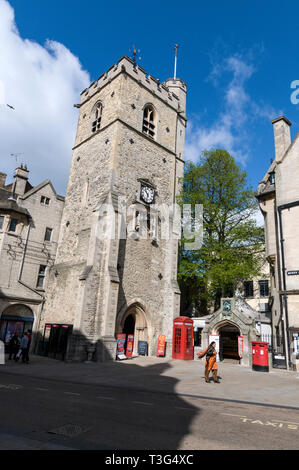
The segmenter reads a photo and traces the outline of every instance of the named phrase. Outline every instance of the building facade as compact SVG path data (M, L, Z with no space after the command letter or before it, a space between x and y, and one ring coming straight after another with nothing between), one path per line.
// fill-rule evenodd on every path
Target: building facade
M299 351L299 247L298 243L299 232L299 133L292 141L290 130L291 122L283 116L272 121L274 132L275 156L265 176L259 184L257 196L265 223L266 256L270 267L271 296L270 301L271 306L274 338L276 337L277 341L275 346L285 360L286 367L298 369Z
M13 184L6 185L6 174L0 172L0 340L7 344L11 336L17 331L20 337L26 331L32 331L35 342L40 320L40 316L43 305L49 268L54 262L57 246L60 224L64 202L64 198L56 194L51 182L47 180L35 187L31 185L28 179L29 173L26 166L21 165L15 170Z
M172 320L179 314L180 294L177 281L178 236L175 226L170 219L169 235L163 239L158 235L163 219L161 204L169 207L175 202L184 168L184 146L186 122L186 85L179 79L168 79L164 84L148 74L131 60L125 56L81 93L80 111L55 264L50 270L49 283L39 331L45 345L60 328L58 336L68 331L65 358L71 360L100 360L115 359L117 333L134 334L134 353L140 341L148 342L148 354L155 354L159 335L165 335L167 342L166 354L171 354L172 334Z

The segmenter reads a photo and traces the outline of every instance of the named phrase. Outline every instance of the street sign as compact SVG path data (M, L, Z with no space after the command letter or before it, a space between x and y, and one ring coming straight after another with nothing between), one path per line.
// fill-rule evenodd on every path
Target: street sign
M295 270L291 271L287 271L287 275L290 275L288 276L293 275L299 275L299 270Z

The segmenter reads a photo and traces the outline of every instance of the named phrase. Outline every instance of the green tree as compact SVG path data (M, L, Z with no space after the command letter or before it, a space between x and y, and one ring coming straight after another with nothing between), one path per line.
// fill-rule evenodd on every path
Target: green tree
M179 199L180 205L189 204L194 208L196 204L203 204L203 243L201 249L190 251L184 249L184 239L181 248L178 279L181 287L183 302L183 306L191 302L205 314L211 307L215 309L219 308L221 297L231 296L231 291L236 289L240 281L250 279L260 274L260 270L264 261L263 252L264 233L262 228L257 226L254 216L258 209L258 205L253 192L247 181L247 174L236 163L233 157L226 151L222 149L203 151L198 164L189 163L186 165L182 193Z

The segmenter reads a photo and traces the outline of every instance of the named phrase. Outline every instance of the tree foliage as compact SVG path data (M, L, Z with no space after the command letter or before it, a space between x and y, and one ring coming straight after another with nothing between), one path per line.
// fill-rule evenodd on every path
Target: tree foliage
M203 243L200 250L186 251L182 242L179 269L179 280L185 305L192 302L205 314L211 305L218 309L220 297L231 295L231 290L236 289L240 281L250 279L259 274L263 260L263 245L264 239L263 228L257 226L254 216L258 209L258 205L253 192L247 181L247 174L236 163L233 157L226 150L218 149L203 152L198 164L189 163L186 165L182 193L179 199L180 204L191 204L192 208L197 204L203 204Z

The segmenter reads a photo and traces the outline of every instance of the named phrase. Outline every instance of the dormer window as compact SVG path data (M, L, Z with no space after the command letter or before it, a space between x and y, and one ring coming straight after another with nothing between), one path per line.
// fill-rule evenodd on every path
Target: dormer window
M153 138L155 137L155 114L156 114L154 109L152 105L147 105L144 110L143 119L143 126L142 131L150 137Z
M92 132L94 133L101 129L102 108L102 103L98 102L100 103L97 103L93 112L92 119Z

